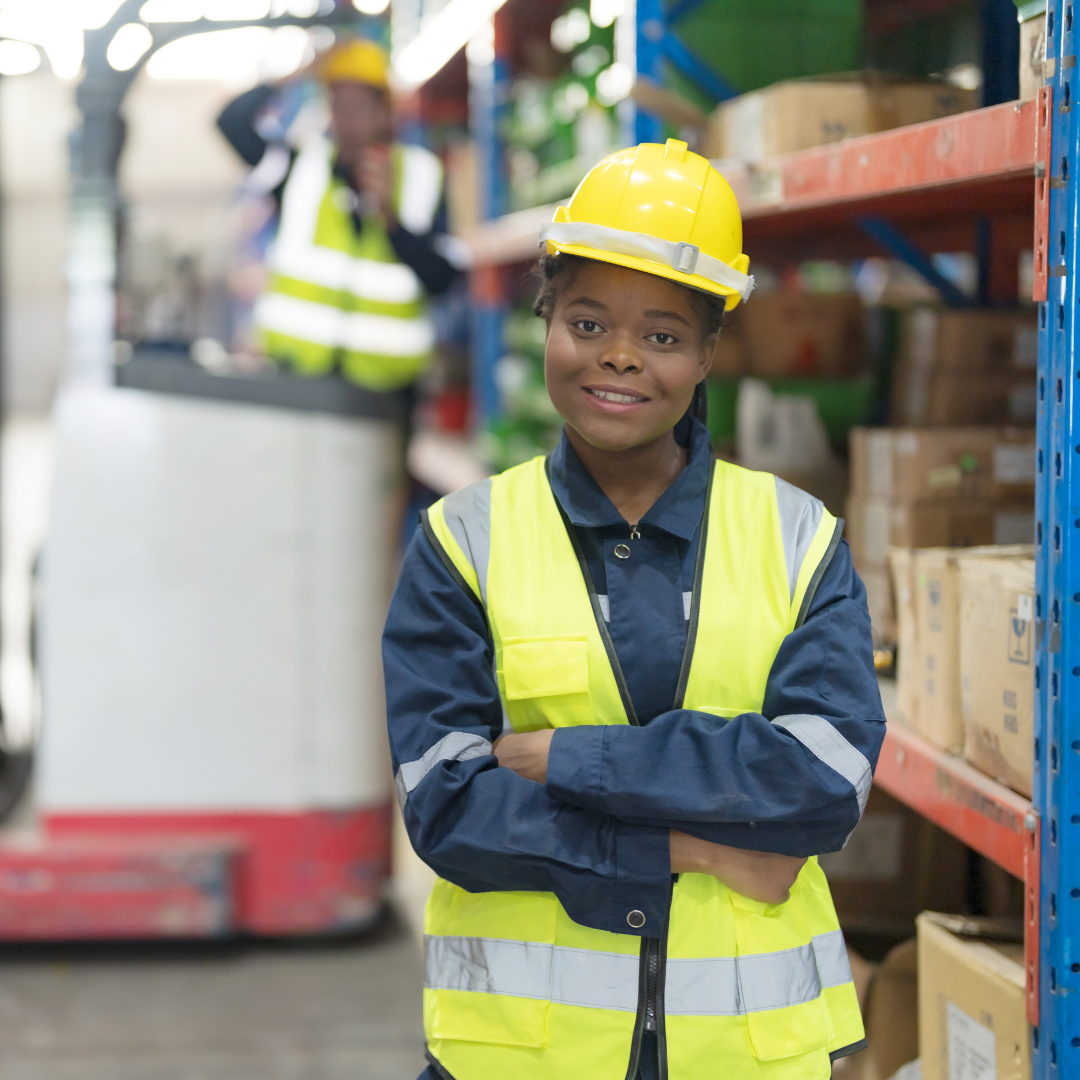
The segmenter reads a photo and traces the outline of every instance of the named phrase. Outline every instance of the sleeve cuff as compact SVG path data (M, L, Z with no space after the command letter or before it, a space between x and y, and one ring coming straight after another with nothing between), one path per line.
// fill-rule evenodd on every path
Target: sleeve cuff
M549 746L546 780L547 792L553 799L599 813L604 813L600 796L605 727L585 725L556 730Z
M672 886L670 854L670 830L665 827L637 825L616 821L616 850L617 866L608 928L609 932L647 937L661 937L669 912Z

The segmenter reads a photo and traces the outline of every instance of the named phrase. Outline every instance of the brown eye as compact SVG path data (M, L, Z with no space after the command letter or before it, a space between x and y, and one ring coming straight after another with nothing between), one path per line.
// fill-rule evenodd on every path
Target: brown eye
M602 328L595 321L589 320L578 320L573 325L587 333L596 333L601 332Z
M672 334L665 332L658 332L648 336L646 340L652 341L658 344L665 345L675 343L677 339Z

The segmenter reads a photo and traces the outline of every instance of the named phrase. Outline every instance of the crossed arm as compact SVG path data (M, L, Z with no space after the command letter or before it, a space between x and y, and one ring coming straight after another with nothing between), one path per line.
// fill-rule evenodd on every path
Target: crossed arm
M424 536L419 534L411 546L386 626L384 653L391 746L405 822L416 851L441 876L470 891L552 891L577 923L626 934L628 910L647 914L641 935L654 934L667 909L672 872L710 872L741 893L774 902L783 898L806 856L838 849L857 822L884 728L872 663L864 594L842 544L843 562L821 582L818 606L778 653L762 713L727 720L685 709L666 713L644 727L588 727L506 736L483 615L448 575ZM813 722L851 751L842 772L812 750L792 721Z

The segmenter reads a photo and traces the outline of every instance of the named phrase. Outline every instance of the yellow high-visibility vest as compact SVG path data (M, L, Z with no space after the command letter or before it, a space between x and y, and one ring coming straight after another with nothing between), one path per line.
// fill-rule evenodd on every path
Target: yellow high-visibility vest
M635 1065L646 1011L638 994L650 942L639 937L600 931L572 922L553 893L471 893L438 879L426 909L424 1019L430 1053L458 1080L624 1080ZM740 896L709 875L681 874L674 886L655 1007L670 1080L694 1080L721 1075L727 1080L827 1080L831 1053L853 1047L865 1037L842 934L824 875L813 857L804 865L786 903L772 906ZM424 529L456 576L484 605L493 639L497 681L507 721L516 732L581 724L626 724L630 702L594 591L539 458L440 500L428 513ZM815 500L772 476L716 461L703 525L688 630L687 657L675 706L728 717L761 710L769 673L780 644L800 622L839 538L838 522ZM869 762L822 717L792 716L773 719L851 781L863 806L871 781ZM398 770L399 798L406 799L435 760L491 753L487 741L465 732L448 735L438 753Z
M271 275L267 290L256 304L254 320L267 355L301 375L325 375L338 365L349 380L373 390L395 390L413 381L428 363L435 339L434 328L426 314L422 285L412 269L398 261L379 215L364 215L359 236L352 223L356 194L333 171L334 145L320 136L309 141L296 158L283 193L279 230L269 256ZM399 221L413 232L429 231L441 192L441 164L433 154L417 146L395 146L392 150Z

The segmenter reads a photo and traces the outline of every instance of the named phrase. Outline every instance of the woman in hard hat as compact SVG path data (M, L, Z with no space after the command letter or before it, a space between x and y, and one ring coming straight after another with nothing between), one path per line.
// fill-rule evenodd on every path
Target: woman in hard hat
M407 556L383 638L388 714L397 789L410 839L438 877L426 911L424 1016L431 1080L701 1080L706 1077L826 1080L833 1060L865 1045L842 934L816 854L840 849L861 816L884 731L865 597L837 522L815 498L774 477L713 460L698 411L723 312L750 295L738 207L730 188L708 162L674 140L620 151L596 166L546 228L538 311L547 321L545 383L566 427L556 451L446 497L429 510Z
M359 39L340 44L317 63L314 72L327 88L330 106L330 138L320 132L305 134L297 151L267 141L259 131L259 115L275 93L272 86L257 87L233 101L218 118L219 128L254 169L261 187L280 201L281 217L270 257L271 280L255 307L255 324L268 355L300 375L322 375L338 369L350 381L373 390L393 390L411 383L425 367L434 343L434 328L425 311L425 296L445 292L457 272L436 249L435 223L442 197L442 169L438 158L420 146L392 144L386 54L375 42Z

